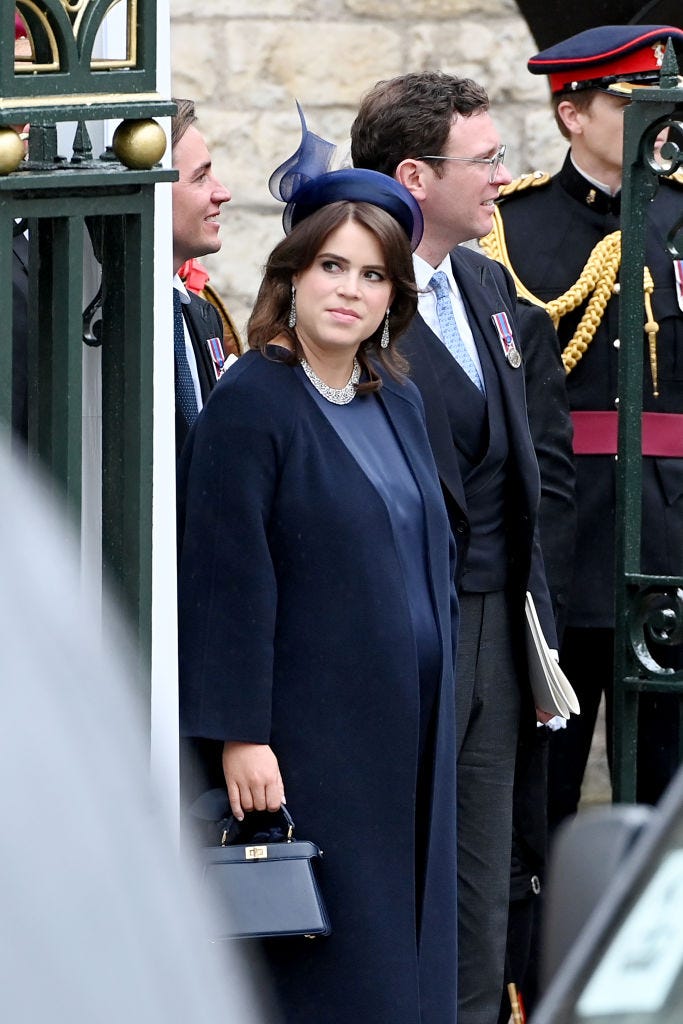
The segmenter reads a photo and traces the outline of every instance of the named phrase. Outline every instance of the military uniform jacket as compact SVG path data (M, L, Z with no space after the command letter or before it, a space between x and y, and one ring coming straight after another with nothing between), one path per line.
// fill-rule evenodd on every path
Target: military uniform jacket
M558 297L576 282L596 243L620 227L620 195L611 197L594 188L576 169L568 156L561 171L546 183L514 192L500 200L499 208L504 227L510 269L533 294L545 302ZM613 623L613 562L615 507L615 468L613 455L577 455L578 548L567 624L575 626L610 627ZM683 314L678 304L673 262L665 247L666 235L683 211L683 192L679 184L663 180L647 212L646 263L654 277L653 314L659 326L657 345L659 397L654 397L646 334L643 334L643 410L664 413L683 413ZM652 456L643 459L643 523L642 570L649 573L683 574L683 459ZM616 410L618 361L618 294L613 294L589 348L566 379L571 410ZM572 337L584 306L560 319L558 332L563 349Z

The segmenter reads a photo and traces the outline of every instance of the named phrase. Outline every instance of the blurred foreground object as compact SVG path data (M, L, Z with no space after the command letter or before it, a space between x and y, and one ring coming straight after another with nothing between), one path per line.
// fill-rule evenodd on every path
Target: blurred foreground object
M200 1024L225 1011L236 1024L256 1024L260 1019L231 949L208 946L188 874L177 858L175 838L155 814L141 714L131 695L132 657L128 663L122 656L127 644L110 606L103 608L101 629L97 603L80 580L78 553L71 534L50 507L47 496L10 455L0 437L0 501L5 515L0 545L3 570L0 591L0 672L3 688L0 734L0 771L4 780L2 799L3 841L0 863L3 879L3 912L0 918L0 943L4 952L0 969L3 1018L16 1024L49 1019L55 1024L142 1022L146 1024Z
M544 975L551 981L529 1024L678 1024L683 1018L683 769L679 771L657 807L618 805L579 815L557 834L548 884Z

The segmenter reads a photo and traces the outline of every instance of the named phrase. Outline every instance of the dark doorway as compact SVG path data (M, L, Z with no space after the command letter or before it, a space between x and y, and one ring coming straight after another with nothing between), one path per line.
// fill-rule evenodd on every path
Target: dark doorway
M607 24L666 24L683 28L683 5L681 0L651 0L645 3L641 0L593 0L589 3L572 4L567 0L560 4L548 3L548 0L518 0L518 6L527 23L539 49L544 49L574 34L589 28Z

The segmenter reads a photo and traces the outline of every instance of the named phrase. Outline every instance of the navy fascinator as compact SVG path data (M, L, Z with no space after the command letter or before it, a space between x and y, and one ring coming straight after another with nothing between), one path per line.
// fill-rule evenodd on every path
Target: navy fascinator
M384 209L396 220L406 233L413 251L417 248L423 234L423 219L419 204L405 187L389 176L367 169L347 168L331 171L329 169L336 147L308 130L302 110L297 102L302 128L302 141L296 153L275 170L269 179L269 189L274 197L287 203L283 216L283 227L287 235L300 222L322 207L338 201L366 202Z

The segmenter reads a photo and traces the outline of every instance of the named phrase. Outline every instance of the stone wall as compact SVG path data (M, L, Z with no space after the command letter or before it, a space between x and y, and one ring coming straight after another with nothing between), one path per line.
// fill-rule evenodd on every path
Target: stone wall
M242 331L258 288L263 261L281 235L281 205L271 198L266 185L271 171L297 148L300 136L294 98L302 103L310 129L339 145L340 162L348 155L348 134L360 98L377 80L414 70L435 69L472 77L486 86L492 101L492 113L508 149L508 166L514 175L533 168L556 170L565 147L549 112L547 84L526 71L526 61L537 49L514 0L414 0L409 4L370 0L171 0L173 93L197 100L201 129L207 139L218 175L234 196L223 212L223 251L205 259L213 283L228 305Z

